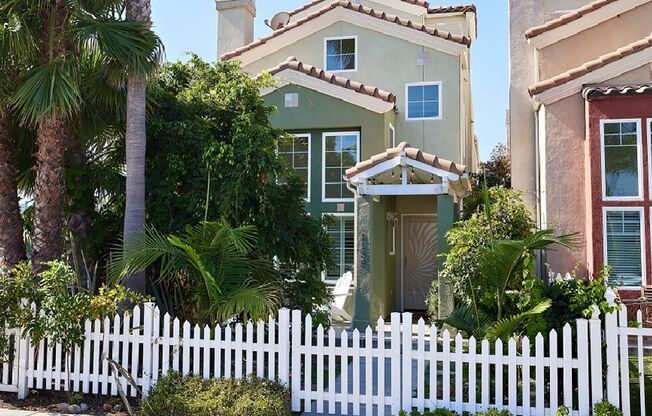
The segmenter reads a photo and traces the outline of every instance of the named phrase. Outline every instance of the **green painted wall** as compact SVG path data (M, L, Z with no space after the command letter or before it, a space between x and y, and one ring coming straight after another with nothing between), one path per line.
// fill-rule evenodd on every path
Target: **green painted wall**
M269 94L264 97L266 104L275 107L279 110L270 116L273 127L281 128L291 133L309 133L311 137L311 177L310 202L306 204L312 216L318 216L324 213L337 213L338 203L330 202L322 202L322 166L323 136L324 132L343 131L360 131L360 147L361 161L387 149L389 123L394 120L395 116L391 111L385 114L379 114L318 92L296 85L287 85ZM285 93L299 93L299 108L284 108L284 97ZM353 201L345 203L345 212L353 212Z
M324 38L337 36L356 35L358 39L358 70L339 74L348 78L389 91L396 94L399 113L396 117L395 124L398 141L406 140L415 146L444 158L459 162L461 145L460 124L460 58L439 51L414 44L370 29L362 28L346 22L338 22L300 40L245 67L250 73L255 74L275 66L291 55L320 68L324 68ZM443 100L441 120L415 121L405 120L405 84L425 81L442 81ZM427 64L417 65L417 57L422 55L427 58Z

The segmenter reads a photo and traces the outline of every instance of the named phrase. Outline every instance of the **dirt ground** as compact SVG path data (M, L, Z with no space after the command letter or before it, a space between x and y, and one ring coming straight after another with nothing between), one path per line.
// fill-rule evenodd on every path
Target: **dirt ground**
M121 398L111 397L93 396L76 393L72 393L47 391L31 391L26 400L18 400L15 393L0 393L0 408L5 409L11 409L28 410L48 412L58 412L57 405L63 402L71 404L78 404L85 403L90 407L84 414L99 415L127 416L127 412L107 412L103 410L105 404L117 405L122 403Z

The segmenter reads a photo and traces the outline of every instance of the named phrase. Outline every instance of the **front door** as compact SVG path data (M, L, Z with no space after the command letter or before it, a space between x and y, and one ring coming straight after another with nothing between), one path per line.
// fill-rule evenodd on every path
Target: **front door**
M426 310L426 299L433 280L437 278L437 227L435 215L404 215L403 219L402 272L402 310Z

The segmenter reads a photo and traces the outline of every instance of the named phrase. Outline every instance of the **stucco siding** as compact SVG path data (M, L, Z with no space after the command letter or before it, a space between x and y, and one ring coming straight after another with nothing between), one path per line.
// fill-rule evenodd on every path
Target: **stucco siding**
M581 274L586 275L586 224L587 216L585 200L588 196L586 191L584 163L587 159L585 141L584 102L580 93L546 107L545 117L546 147L546 188L547 226L559 234L577 233L579 242L575 250L560 249L549 254L548 261L553 271L564 273L572 270L579 262Z
M448 159L460 161L460 58L389 36L345 22L339 22L248 65L245 69L250 73L255 74L272 67L292 56L321 68L324 68L324 39L328 37L358 35L358 70L341 73L345 77L392 92L397 96L398 113L395 126L399 140L407 140L414 146ZM405 121L406 100L405 93L406 84L426 81L442 81L442 120ZM417 56L424 56L427 63L421 66L417 65Z
M647 3L575 35L561 40L539 51L540 72L539 79L548 79L568 70L579 66L600 56L614 51L624 46L650 35L652 16L652 3Z

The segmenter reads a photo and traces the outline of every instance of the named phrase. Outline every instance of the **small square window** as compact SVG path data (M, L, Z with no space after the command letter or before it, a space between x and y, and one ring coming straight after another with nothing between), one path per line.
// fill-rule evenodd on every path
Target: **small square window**
M438 83L426 84L417 84L407 85L406 91L407 99L407 111L406 118L410 120L429 119L437 119L441 117L441 85Z
M352 71L356 70L357 61L356 57L357 49L357 40L354 36L348 38L326 39L325 44L325 66L327 71L335 72L342 71Z
M299 98L298 93L286 93L285 96L285 108L295 108L299 106Z

